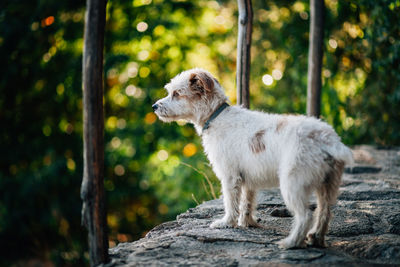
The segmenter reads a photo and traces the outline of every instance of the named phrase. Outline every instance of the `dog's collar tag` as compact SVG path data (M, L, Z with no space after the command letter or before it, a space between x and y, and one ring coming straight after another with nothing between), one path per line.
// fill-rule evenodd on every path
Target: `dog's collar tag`
M226 102L222 104L210 117L206 122L204 125L203 129L201 130L203 131L207 130L209 128L209 124L222 112L225 108L229 106L229 104L227 104Z

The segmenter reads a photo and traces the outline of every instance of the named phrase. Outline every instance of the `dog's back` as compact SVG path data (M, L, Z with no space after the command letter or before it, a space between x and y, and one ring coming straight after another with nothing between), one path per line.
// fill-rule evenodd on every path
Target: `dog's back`
M303 168L312 169L319 168L321 172L326 172L326 158L331 157L346 164L351 162L351 151L341 143L340 139L331 126L317 119L299 115L283 115L271 114L248 110L237 106L231 106L218 117L203 135L203 143L205 150L216 170L219 166L222 168L239 169L244 176L258 187L264 185L264 187L277 186L279 174L297 161Z

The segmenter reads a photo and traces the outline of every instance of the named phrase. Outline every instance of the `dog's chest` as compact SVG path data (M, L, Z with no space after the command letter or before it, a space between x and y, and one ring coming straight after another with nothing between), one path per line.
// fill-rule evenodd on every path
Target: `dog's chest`
M265 151L255 154L249 147L249 139L244 137L239 138L230 136L221 136L214 138L203 138L203 146L209 160L217 176L221 179L224 177L231 175L235 176L236 175L241 176L253 186L260 188L266 188L273 187L278 185L277 171L278 165L275 157L271 157L271 151Z
M239 151L240 142L234 141L235 139L231 134L221 133L217 134L213 133L212 134L204 136L202 140L203 142L204 149L211 163L224 162L234 160L235 156Z

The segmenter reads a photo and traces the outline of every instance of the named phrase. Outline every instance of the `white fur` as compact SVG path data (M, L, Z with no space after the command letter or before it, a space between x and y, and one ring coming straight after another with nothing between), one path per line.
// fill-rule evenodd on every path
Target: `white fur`
M170 121L185 119L193 123L202 140L205 151L217 176L221 182L225 209L225 216L209 225L213 228L258 226L253 216L256 191L263 188L280 187L285 203L294 216L294 224L290 235L279 243L282 248L302 247L307 243L317 246L324 246L324 240L330 217L329 205L335 202L344 164L352 162L352 153L342 142L331 126L315 118L303 116L269 114L250 110L237 106L231 106L222 111L210 124L209 128L203 132L202 128L213 112L227 100L222 88L215 78L205 70L193 69L184 72L175 77L165 86L170 95L154 103L155 112L162 121ZM318 205L312 226L312 214L308 206L309 196L315 191L317 196Z

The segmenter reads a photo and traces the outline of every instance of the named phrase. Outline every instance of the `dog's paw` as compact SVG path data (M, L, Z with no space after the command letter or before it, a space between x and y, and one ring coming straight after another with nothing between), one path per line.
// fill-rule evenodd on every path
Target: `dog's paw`
M236 226L234 222L235 221L231 221L224 218L216 220L212 224L211 222L210 228L216 229L227 228L231 228Z
M240 217L238 222L238 226L242 228L254 227L255 228L263 228L263 226L255 221L253 218L244 218Z
M325 248L327 247L325 242L324 238L319 236L315 233L308 233L307 236L306 240L306 244L313 247L321 248Z
M286 238L277 242L279 248L284 249L304 248L306 248L306 243L304 241L300 242L296 242L295 240L287 238Z

